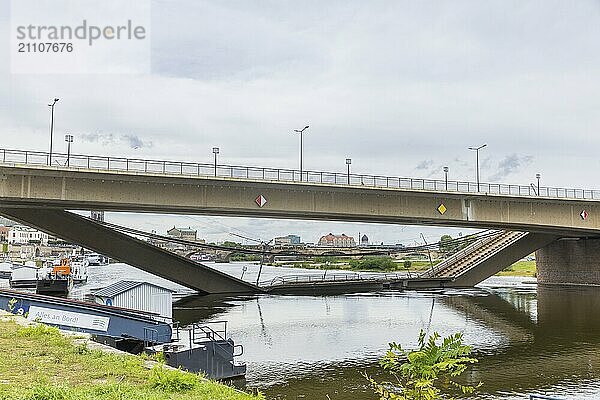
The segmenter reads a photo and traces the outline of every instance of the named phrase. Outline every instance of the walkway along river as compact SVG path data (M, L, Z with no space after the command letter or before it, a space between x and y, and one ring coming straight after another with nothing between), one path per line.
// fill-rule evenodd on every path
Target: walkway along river
M527 278L490 278L476 289L364 293L330 296L278 296L272 295L219 297L211 296L184 298L175 304L174 317L184 323L212 320L229 320L230 335L245 347L244 361L248 362L247 386L260 389L271 399L345 399L361 400L375 399L361 373L380 374L377 363L391 340L408 346L414 344L420 329L445 335L463 331L466 344L472 345L480 362L471 371L467 379L484 382L479 399L525 399L529 393L545 393L568 399L600 399L600 321L597 316L600 309L600 291L596 288L554 288L521 283ZM73 294L80 297L93 289L121 279L149 280L172 288L183 294L185 289L123 264L115 264L104 267L91 267L89 283L77 289ZM265 279L284 273L294 274L315 272L266 267L264 273ZM214 266L239 277L243 264L218 264ZM249 266L244 279L256 279L254 264Z

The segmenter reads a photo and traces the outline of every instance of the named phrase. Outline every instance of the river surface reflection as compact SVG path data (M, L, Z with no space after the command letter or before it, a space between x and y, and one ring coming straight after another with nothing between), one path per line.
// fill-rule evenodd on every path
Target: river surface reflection
M189 296L189 290L123 264L90 268L90 281L73 292L74 297L83 297L92 290L122 279L144 280L173 288L181 298L174 306L174 317L184 324L201 321L228 320L230 337L246 348L242 360L248 364L247 387L262 390L268 399L345 399L360 400L375 399L362 373L381 377L377 362L386 350L388 342L395 341L406 346L414 345L420 329L445 335L463 331L465 343L472 345L480 362L471 369L467 377L471 382L484 381L478 399L526 399L530 393L546 394L568 399L600 399L600 290L596 288L560 288L523 284L523 278L491 278L476 288L467 290L388 291L329 296ZM285 274L312 273L316 271L267 267L263 272L264 280ZM244 272L242 264L217 264L211 266L238 277ZM243 279L256 280L258 267L249 265Z
M263 391L269 399L375 399L362 374L381 376L378 361L391 341L413 346L420 329L445 335L463 331L465 343L472 345L480 362L466 375L470 382L484 382L478 399L524 399L533 393L552 395L567 399L600 399L600 323L597 318L600 307L600 291L595 288L559 288L524 285L518 279L492 278L480 287L469 290L454 290L386 292L329 296L302 296L192 297L178 303L175 310L176 317L185 322L200 320L229 320L231 336L245 347L244 361L248 363L247 386Z

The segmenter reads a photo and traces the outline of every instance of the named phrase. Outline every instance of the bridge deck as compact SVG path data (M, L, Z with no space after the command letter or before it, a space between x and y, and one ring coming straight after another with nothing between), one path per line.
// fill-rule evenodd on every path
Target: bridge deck
M515 184L493 183L420 178L362 174L351 174L327 171L301 171L290 169L250 166L220 165L209 163L203 163L103 156L56 153L52 153L52 166L48 165L49 156L47 152L0 149L0 163L15 166L27 165L34 166L48 166L52 168L84 171L107 172L120 172L177 176L212 177L277 182L299 182L346 186L451 192L466 194L473 193L523 197L600 200L600 190Z

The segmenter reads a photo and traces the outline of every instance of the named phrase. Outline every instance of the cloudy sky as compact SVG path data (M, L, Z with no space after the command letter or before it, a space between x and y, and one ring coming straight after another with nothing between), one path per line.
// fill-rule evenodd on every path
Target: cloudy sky
M57 96L56 133L59 139L67 131L75 136L74 152L210 162L212 146L220 146L222 163L284 167L298 167L298 139L291 130L310 124L304 143L306 169L344 171L344 158L353 158L353 172L443 178L442 166L449 166L451 179L475 180L475 157L466 147L488 143L481 155L481 175L483 181L528 184L541 172L543 185L600 188L595 175L600 168L600 111L600 3L596 1L373 1L152 1L151 5L151 72L146 74L17 74L10 71L10 2L0 2L0 43L7 57L0 57L0 147L39 150L48 149L49 110L46 103ZM196 226L209 240L232 239L228 232L241 231L263 238L298 232L309 242L325 232L368 233L374 241L411 242L423 231L433 238L448 230L430 228L207 217L110 215L111 221L161 231L172 225Z

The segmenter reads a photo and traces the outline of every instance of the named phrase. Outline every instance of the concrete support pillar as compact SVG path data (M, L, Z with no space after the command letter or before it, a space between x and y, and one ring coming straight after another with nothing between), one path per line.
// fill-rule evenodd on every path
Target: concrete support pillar
M543 284L570 285L600 285L600 238L580 238L578 239L563 239L553 242L546 246L536 251L537 277L538 283Z

